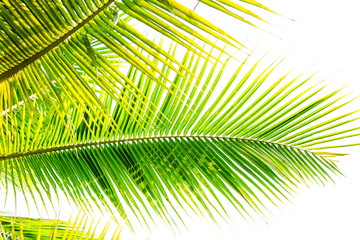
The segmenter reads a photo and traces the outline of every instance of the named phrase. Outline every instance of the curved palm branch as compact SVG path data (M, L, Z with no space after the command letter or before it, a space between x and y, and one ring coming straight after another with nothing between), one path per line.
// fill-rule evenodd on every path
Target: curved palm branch
M231 44L239 45L236 40L216 26L176 1L162 0L135 1L131 0L118 1L114 0L79 0L70 2L61 0L43 1L33 1L24 0L20 1L2 1L0 5L1 33L1 45L2 51L0 57L2 66L0 71L2 80L12 75L71 37L85 26L90 31L104 30L100 34L113 35L102 24L106 25L110 22L110 26L114 27L113 31L120 35L124 32L128 33L123 37L127 38L133 34L132 40L138 38L138 42L133 42L142 47L139 41L150 44L148 40L138 34L119 17L123 15L131 16L175 40L187 47L192 44L200 50L202 49L183 33L186 32L201 40L216 46L192 28L194 27ZM232 16L249 24L254 25L240 15L246 15L262 21L260 17L242 5L254 5L268 11L272 11L255 1L240 1L240 4L230 0L203 0L202 3ZM101 18L105 22L99 24Z
M85 0L67 1L63 0L37 1L20 0L22 1L2 1L0 5L0 49L0 82L5 81L40 58L46 58L47 53L61 46L68 51L72 51L72 47L68 47L68 41L87 45L89 55L93 55L87 39L93 37L131 63L136 63L144 67L141 54L137 54L136 48L129 46L132 44L160 57L164 52L143 35L138 32L125 21L130 17L134 18L182 45L192 51L207 54L205 50L195 41L190 36L221 50L218 46L203 36L199 30L238 48L242 45L239 42L207 20L176 1L171 0L124 0L120 1L112 0ZM246 15L258 20L263 21L260 17L242 5L254 5L264 10L271 11L256 1L240 1L240 4L229 0L201 0L202 3L247 23L253 25L253 24L240 15ZM50 65L55 62L46 59ZM137 58L132 56L136 54Z
M71 218L69 221L65 221L53 219L43 219L19 217L12 216L0 212L0 240L17 239L29 239L46 240L50 239L85 240L98 240L105 239L106 234L109 234L108 229L109 225L106 225L99 236L96 236L96 231L98 231L97 223L93 221L89 223L89 219L79 214L74 221ZM117 228L113 234L112 239L119 239L120 232ZM91 224L86 228L82 226Z
M275 62L265 69L258 68L258 62L246 70L243 63L228 80L221 82L225 64L213 63L188 49L181 63L194 75L179 67L176 75L170 75L171 67L149 57L173 83L169 91L154 82L152 78L135 66L130 66L126 76L142 95L138 96L125 85L119 89L120 102L105 89L90 81L89 91L98 99L102 108L87 105L84 101L76 102L67 96L62 89L54 84L54 88L35 97L5 113L2 121L1 148L4 154L0 158L0 166L6 179L18 179L21 190L30 189L31 196L44 191L50 199L52 189L60 189L70 199L80 206L90 207L86 203L91 200L100 206L105 206L111 213L113 205L125 219L131 213L144 222L155 212L167 222L175 221L177 215L181 220L181 205L187 205L189 210L202 214L206 212L212 217L215 212L222 214L226 212L218 194L226 198L241 214L246 215L249 211L264 212L263 198L275 203L287 198L298 184L309 181L323 183L332 179L331 175L340 173L332 159L343 154L330 151L334 148L343 147L342 139L359 135L359 127L351 128L345 127L357 119L356 111L344 114L336 113L351 101L341 101L345 97L337 91L324 93L323 87L308 84L309 78L283 76L272 84L270 76L279 63ZM64 113L51 107L62 103ZM89 72L84 72L82 79L90 80ZM99 68L99 77L106 73L104 69ZM167 52L174 55L175 44ZM7 96L8 89L2 89L2 96ZM104 109L108 111L108 118L101 114ZM166 82L165 77L159 77L159 81ZM49 100L55 103L48 106Z

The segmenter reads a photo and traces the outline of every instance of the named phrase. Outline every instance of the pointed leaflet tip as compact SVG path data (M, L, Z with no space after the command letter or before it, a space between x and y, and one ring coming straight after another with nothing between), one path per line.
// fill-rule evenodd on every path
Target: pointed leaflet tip
M173 12L174 11L174 7L173 6L172 0L159 0L161 3L165 5L170 12Z
M87 50L87 52L89 55L91 59L93 66L96 70L97 76L98 78L98 66L96 57L95 52L92 46L91 45L91 44L86 33L85 32L82 36L83 40L83 44L84 43Z
M113 27L117 24L119 20L119 16L120 16L118 11L116 12L114 12L113 19L113 23L112 27Z

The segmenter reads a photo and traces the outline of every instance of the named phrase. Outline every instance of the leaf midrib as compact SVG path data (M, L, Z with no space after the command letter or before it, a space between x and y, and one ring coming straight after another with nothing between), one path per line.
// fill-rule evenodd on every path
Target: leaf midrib
M280 146L290 147L295 149L299 149L299 148L275 142L265 141L256 139L236 137L219 136L199 135L179 135L177 136L160 136L146 137L132 138L112 140L87 143L83 143L63 146L47 148L31 151L11 153L11 154L0 156L0 161L5 161L5 160L35 155L54 152L62 151L67 150L71 150L88 147L105 145L117 143L126 143L142 141L150 140L171 139L188 139L192 138L215 139L224 139L243 140L274 144Z
M88 17L81 22L76 25L76 26L53 42L49 45L33 55L11 68L6 71L0 75L0 83L4 82L5 81L9 78L29 65L57 46L64 41L69 37L76 32L95 17L99 14L107 7L116 0L110 0L106 3L96 11Z

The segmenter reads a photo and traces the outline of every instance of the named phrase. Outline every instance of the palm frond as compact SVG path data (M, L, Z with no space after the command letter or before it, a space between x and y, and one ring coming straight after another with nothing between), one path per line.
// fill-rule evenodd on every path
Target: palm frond
M61 45L82 32L90 34L105 41L104 44L114 47L118 44L125 45L132 43L141 48L147 45L155 51L162 52L152 42L134 30L126 21L130 16L136 19L186 47L190 50L207 53L190 36L194 37L215 47L219 47L197 31L199 30L238 48L241 44L214 24L175 1L161 0L150 0L146 1L140 0L125 0L121 1L111 0L102 1L94 0L79 0L70 2L61 0L43 1L33 1L23 0L21 1L3 1L0 5L0 46L1 50L0 55L0 82L4 81ZM212 1L201 1L207 5L241 20L242 21L254 25L240 15L244 14L263 21L260 17L246 8L232 1ZM134 54L132 50L124 47L123 57ZM267 11L271 10L255 2L250 2L254 5ZM234 14L233 9L238 9ZM247 5L246 1L241 1Z
M172 68L149 56L149 60L158 65L162 73L170 78L173 84L168 91L140 69L130 65L126 78L139 90L139 97L125 84L119 88L116 96L93 82L89 82L92 95L85 97L98 99L100 107L88 105L83 101L77 102L55 87L5 113L2 121L0 166L6 179L16 179L34 195L43 191L51 199L51 189L64 191L68 198L80 206L90 207L87 203L91 200L100 206L105 206L111 213L113 205L130 225L128 217L132 213L142 222L147 222L153 210L166 222L172 223L181 218L181 211L187 210L202 214L206 213L215 220L214 213L226 213L218 194L226 198L244 217L254 211L262 214L266 208L263 199L275 203L288 198L295 187L304 182L324 183L340 172L332 160L340 153L330 151L335 147L345 146L342 139L359 135L359 127L345 128L358 119L357 111L338 115L339 110L349 103L339 91L327 92L321 86L308 84L310 77L290 77L286 74L273 83L270 77L280 63L276 61L264 69L258 67L260 61L249 67L244 61L229 79L222 80L226 64L213 63L188 49L181 64L193 74L180 67L175 75L169 75ZM57 102L61 98L62 112L47 106L47 100ZM99 63L99 78L106 72ZM167 52L174 55L175 43ZM82 79L90 79L86 71ZM5 88L0 96L8 96ZM165 77L160 76L159 81L166 82ZM101 114L103 110L109 113L105 116ZM92 80L96 79L94 70Z
M96 235L96 231L98 231L97 223L94 221L89 222L89 219L79 213L75 219L76 220L71 219L68 221L54 219L30 218L12 216L8 214L0 212L0 240L15 239L32 239L43 240L54 239L83 240L98 240L105 239L106 234L108 234L108 225L105 226L100 235ZM119 239L120 233L119 228L114 231L112 235L112 239Z

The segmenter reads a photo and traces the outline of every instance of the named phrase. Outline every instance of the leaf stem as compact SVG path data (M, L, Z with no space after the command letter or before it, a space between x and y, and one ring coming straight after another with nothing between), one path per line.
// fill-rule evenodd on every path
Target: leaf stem
M218 136L198 135L180 135L178 136L162 136L144 137L134 138L122 139L103 141L97 142L83 143L63 146L48 148L31 151L13 153L6 155L0 156L0 161L4 161L10 159L29 156L34 155L54 152L68 150L72 150L80 148L110 144L120 143L127 142L127 143L148 140L171 139L179 138L182 139L187 138L222 139L226 139L243 140L260 142L267 143L271 143L271 142L266 141L235 137ZM272 143L273 144L279 145L287 147L298 148L294 146L289 146L279 143Z

